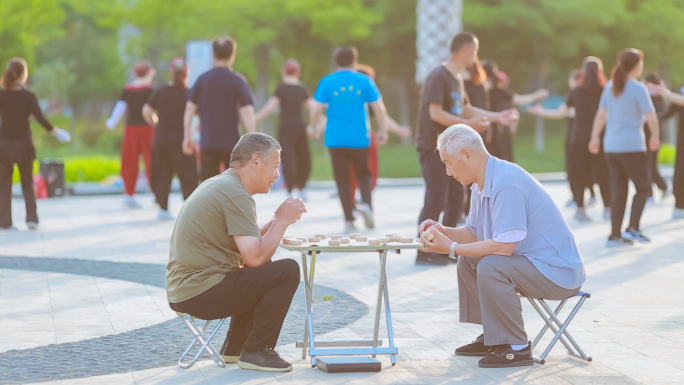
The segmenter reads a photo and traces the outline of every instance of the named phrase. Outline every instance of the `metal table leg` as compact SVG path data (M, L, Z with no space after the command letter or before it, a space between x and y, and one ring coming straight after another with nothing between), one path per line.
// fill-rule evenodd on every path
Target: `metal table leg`
M306 350L307 348L311 349L315 347L313 326L312 313L312 305L313 287L315 267L316 257L316 253L314 250L311 254L311 265L309 270L307 267L307 255L302 252L304 278L306 299L306 311L307 313L305 322L304 343L302 344L303 354L303 358L306 358ZM312 367L316 365L316 359L313 355L311 358L311 363Z
M385 310L387 327L389 346L391 348L395 348L393 336L393 331L391 315L390 302L389 298L387 281L386 276L386 266L387 252L386 250L382 252L381 259L381 272L382 282L385 304ZM391 361L392 365L396 365L396 355L391 353Z

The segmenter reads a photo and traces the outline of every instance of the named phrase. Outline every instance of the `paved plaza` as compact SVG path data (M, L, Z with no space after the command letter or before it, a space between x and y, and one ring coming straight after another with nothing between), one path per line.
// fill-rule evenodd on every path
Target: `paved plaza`
M454 348L470 342L483 331L479 326L459 323L456 266L414 266L415 252L389 255L387 270L396 344L399 350L396 367L382 356L383 370L378 373L327 374L311 367L309 359L303 360L295 342L303 337L304 295L301 285L286 320L277 350L296 367L290 373L274 374L246 371L231 365L222 370L206 358L188 371L175 366L175 361L191 337L165 300L164 277L173 222L157 222L152 195L140 195L143 210L124 209L120 195L44 199L37 203L42 226L36 233L25 230L23 200L13 200L14 219L21 232L0 233L0 383L87 384L278 384L314 383L335 384L485 384L514 383L547 384L683 384L684 376L684 220L671 221L672 197L647 205L641 229L654 240L627 250L605 249L610 222L603 220L600 204L588 209L594 222L580 225L572 220L573 209L562 208L575 234L586 265L588 280L582 289L593 294L568 330L594 362L588 363L568 356L560 342L543 365L513 369L478 369L478 357L454 357ZM314 322L320 339L372 337L379 269L377 254L323 254L317 261L314 294ZM360 232L372 235L395 233L414 235L418 213L422 205L423 187L379 187L375 192L376 230ZM310 190L307 214L287 234L297 236L341 232L343 225L341 207L331 188ZM255 197L260 222L266 222L286 195L282 190ZM527 332L532 339L544 322L525 300L523 304ZM570 195L567 183L544 183L558 205L564 207ZM172 194L171 211L177 213L182 203L178 194ZM300 259L298 255L280 249L275 257ZM222 335L213 344L220 347Z

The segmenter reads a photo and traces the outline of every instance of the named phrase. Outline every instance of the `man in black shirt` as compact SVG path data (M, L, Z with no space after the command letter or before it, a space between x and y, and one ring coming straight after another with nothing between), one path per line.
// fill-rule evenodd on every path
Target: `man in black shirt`
M421 96L417 142L422 174L426 184L425 202L419 218L419 224L428 219L439 220L440 214L444 212L442 223L446 226L455 227L460 219L464 204L464 188L460 183L446 174L444 165L435 149L438 135L451 125L462 123L469 125L479 132L489 128L490 121L506 125L520 117L515 109L496 113L471 106L460 73L473 65L477 57L479 42L475 35L467 32L461 32L453 39L450 49L451 53L448 59L431 71L426 80ZM448 264L446 257L419 251L416 264Z
M247 132L256 132L256 122L252 98L247 85L240 75L231 70L235 59L237 44L233 38L226 36L215 38L212 42L214 55L213 68L200 76L191 91L184 115L184 132L183 151L189 155L193 153L194 147L191 131L191 124L192 118L199 110L201 133L200 147L201 169L200 179L205 180L219 174L221 161L227 168L230 163L230 156L233 148L240 138L239 123L241 118Z

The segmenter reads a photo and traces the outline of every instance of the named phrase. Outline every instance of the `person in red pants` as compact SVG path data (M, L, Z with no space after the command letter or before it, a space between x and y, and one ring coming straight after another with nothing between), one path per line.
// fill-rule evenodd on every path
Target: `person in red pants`
M149 125L143 118L142 111L144 105L152 93L151 83L155 73L149 61L143 60L133 68L136 78L130 83L125 86L107 124L108 129L114 129L122 116L126 114L125 127L121 156L121 174L125 187L124 204L130 208L140 208L139 204L134 198L139 168L139 155L143 155L148 182L150 181L152 143L154 132L154 127Z

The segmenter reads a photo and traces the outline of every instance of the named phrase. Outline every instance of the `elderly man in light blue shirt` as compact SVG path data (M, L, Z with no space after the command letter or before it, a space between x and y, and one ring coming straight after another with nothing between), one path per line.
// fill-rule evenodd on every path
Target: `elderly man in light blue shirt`
M421 223L419 230L427 251L461 256L458 263L460 322L483 324L484 333L473 342L456 350L456 355L485 356L479 363L479 367L505 367L533 365L532 353L524 328L521 303L517 293L530 297L557 300L576 294L586 278L583 262L573 236L561 212L538 181L520 167L489 155L479 134L468 125L458 124L448 128L438 138L439 155L446 166L446 173L464 185L471 184L471 208L465 226L458 228L447 228L431 220Z

